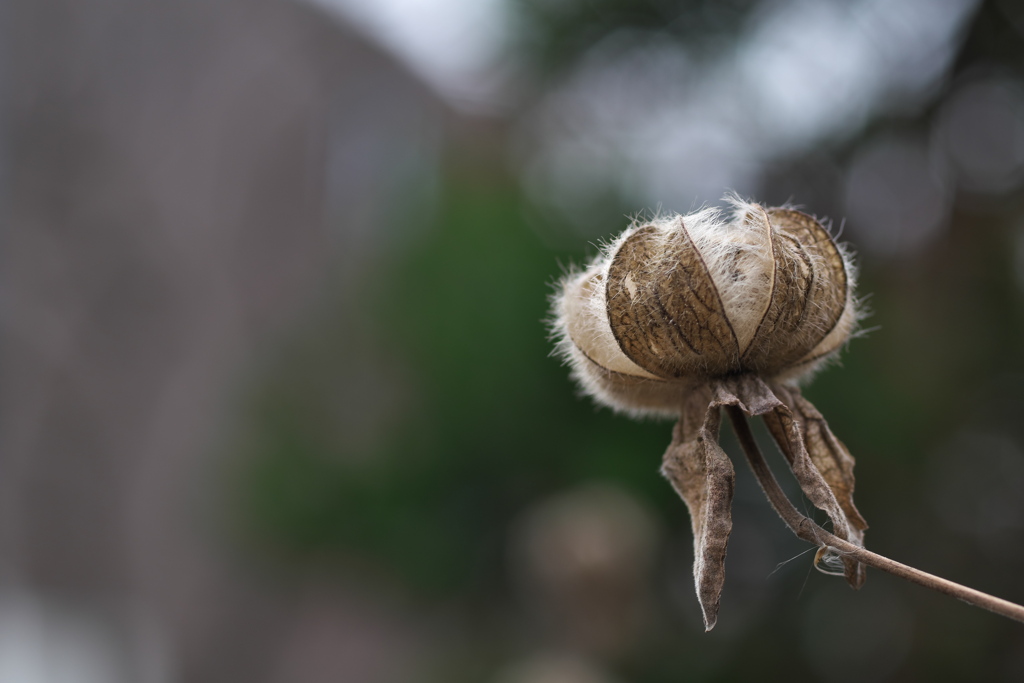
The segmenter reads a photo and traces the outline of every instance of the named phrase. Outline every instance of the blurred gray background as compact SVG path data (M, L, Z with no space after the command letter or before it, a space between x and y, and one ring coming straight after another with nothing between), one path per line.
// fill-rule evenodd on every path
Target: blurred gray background
M630 422L578 399L564 369L550 356L544 321L552 282L640 213L695 210L731 190L772 205L791 201L820 216L857 252L871 330L806 391L858 459L858 505L869 521L868 548L1016 602L1024 602L1024 67L1024 9L1009 0L152 0L3 0L0 4L0 208L0 683L395 682L595 683L778 680L1024 680L1023 627L875 572L860 593L818 572L742 470L719 627L704 635L691 578L692 551L687 511L657 471L672 425Z

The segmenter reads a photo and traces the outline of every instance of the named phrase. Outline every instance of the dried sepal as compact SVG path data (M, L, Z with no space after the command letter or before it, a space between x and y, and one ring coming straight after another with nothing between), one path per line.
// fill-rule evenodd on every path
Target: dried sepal
M776 390L788 399L763 415L767 428L788 462L801 489L814 506L828 514L836 536L862 546L867 523L853 504L853 460L840 441L834 437L820 413L796 389L777 386ZM843 558L846 579L853 588L860 588L865 582L864 566L848 558ZM772 391L765 386L764 391Z
M692 394L684 402L682 416L673 433L673 441L664 457L662 471L685 502L690 512L694 536L695 559L694 570L696 588L708 631L715 625L724 577L724 563L731 524L730 506L733 492L733 467L717 443L721 407L736 406L748 416L762 416L786 458L803 492L814 505L829 515L835 535L861 546L866 524L852 503L852 459L828 428L820 414L794 390L782 388L789 402L800 406L799 422L790 407L779 398L768 385L755 375L745 374L723 378ZM864 583L864 571L860 563L842 557L846 579L857 589ZM818 467L820 460L832 479L839 482L837 492Z
M855 460L843 442L834 435L824 417L801 393L796 386L776 385L773 389L792 411L801 428L803 439L810 457L836 497L852 527L860 532L866 530L868 525L854 504L853 497L855 482L854 470Z
M734 487L734 471L731 461L717 443L720 424L720 409L708 400L687 401L682 417L673 431L673 440L663 458L662 474L668 479L687 506L690 513L694 540L694 580L706 630L710 631L716 623L725 576L725 560L728 542L732 527L731 509ZM697 393L707 395L706 390Z

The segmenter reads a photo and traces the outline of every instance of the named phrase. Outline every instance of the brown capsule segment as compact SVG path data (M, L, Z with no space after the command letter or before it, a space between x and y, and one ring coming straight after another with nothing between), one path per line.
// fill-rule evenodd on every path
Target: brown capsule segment
M639 367L623 354L600 321L591 319L588 306L604 283L603 274L592 269L567 286L567 291L562 303L568 338L578 351L588 360L606 372L631 377L660 380L661 379Z
M739 345L707 266L682 221L679 217L668 229L652 225L640 228L626 238L612 257L607 276L606 303L609 322L613 334L623 353L637 365L659 377L668 378L719 376L739 371L741 367Z
M836 327L848 305L848 276L842 254L824 226L813 217L792 209L772 208L751 219L763 221L765 230L769 231L773 276L769 304L748 347L744 351L742 363L745 370L771 375L783 370L808 356Z

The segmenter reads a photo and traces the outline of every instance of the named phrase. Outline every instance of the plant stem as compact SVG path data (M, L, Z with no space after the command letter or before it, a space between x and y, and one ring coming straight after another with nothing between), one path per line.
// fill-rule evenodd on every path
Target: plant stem
M827 531L799 512L783 492L755 440L743 411L735 406L725 406L727 413L749 464L773 508L796 536L820 547L827 547L838 553L852 558L864 564L887 572L1011 619L1024 623L1024 607L897 562L842 539Z

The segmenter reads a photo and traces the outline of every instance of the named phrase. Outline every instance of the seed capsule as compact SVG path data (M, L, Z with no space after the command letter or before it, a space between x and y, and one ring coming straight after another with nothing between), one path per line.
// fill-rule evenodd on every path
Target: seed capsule
M818 220L789 208L768 208L734 199L731 216L714 209L633 224L585 270L564 279L555 298L556 329L562 354L569 360L583 389L603 403L628 412L678 414L684 396L700 383L735 374L754 373L768 380L793 380L810 374L845 344L858 321L851 262Z

